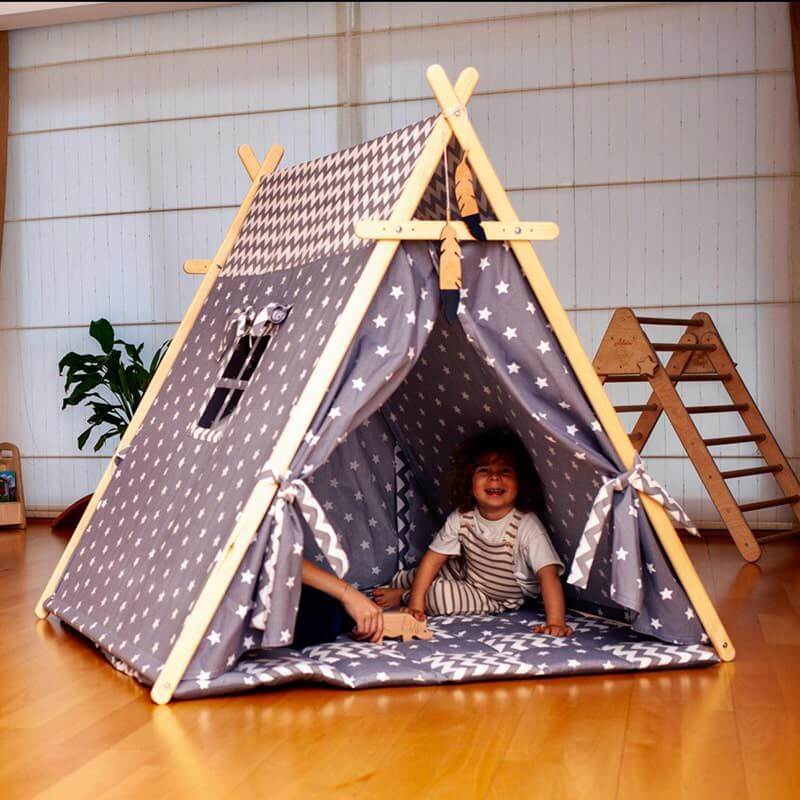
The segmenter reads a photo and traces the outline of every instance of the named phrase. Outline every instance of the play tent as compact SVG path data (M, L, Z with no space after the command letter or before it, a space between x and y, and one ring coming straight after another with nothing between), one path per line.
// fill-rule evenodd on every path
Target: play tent
M311 679L352 687L697 665L734 657L731 644L666 514L688 523L671 497L648 476L627 438L529 242L557 235L555 225L519 222L468 118L466 107L478 75L466 69L453 87L439 66L427 73L443 113L351 149L276 172L282 151L275 146L260 166L246 149L241 155L254 181L146 396L36 607L40 618L52 613L93 641L115 666L151 686L155 702ZM565 590L575 637L557 640L530 632L543 613L535 607L504 615L431 619L432 640L376 645L342 639L300 651L291 649L303 558L313 559L364 590L386 582L398 567L414 565L447 513L445 480L451 447L466 436L498 424L513 427L531 452L546 495L540 515L568 571ZM446 320L440 310L438 239L447 206L447 176L465 150L477 182L488 241L476 241L460 226L463 283L455 322Z

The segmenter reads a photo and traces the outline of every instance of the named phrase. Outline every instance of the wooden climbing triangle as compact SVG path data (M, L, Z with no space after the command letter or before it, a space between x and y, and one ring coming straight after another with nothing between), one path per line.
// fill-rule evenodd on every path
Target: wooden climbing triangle
M744 516L747 512L779 506L790 506L796 518L800 521L800 483L744 383L710 316L703 312L695 313L691 319L681 319L637 316L631 308L620 308L614 314L593 361L594 368L603 383L649 382L652 393L645 404L615 406L618 412L641 412L630 436L633 446L641 453L662 413L666 413L712 500L744 559L752 562L760 558L761 548L758 539ZM726 481L734 479L765 474L773 475L781 492L779 497L741 504L734 497ZM753 442L765 462L763 466L727 471L720 470L708 448ZM747 434L708 438L703 438L693 419L694 415L737 413L747 429ZM731 402L722 404L686 406L677 390L679 383L704 382L719 383L726 390ZM677 326L685 329L678 343L652 342L643 326ZM658 353L670 353L669 360L663 365Z

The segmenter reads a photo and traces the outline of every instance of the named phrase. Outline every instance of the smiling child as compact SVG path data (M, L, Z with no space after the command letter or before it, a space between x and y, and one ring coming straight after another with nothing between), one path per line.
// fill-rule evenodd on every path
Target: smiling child
M385 608L403 603L416 618L424 620L426 613L437 615L496 613L518 609L527 597L542 597L547 623L533 628L535 632L568 637L573 631L565 622L564 594L559 577L565 569L533 509L538 505L538 482L530 457L519 439L511 431L499 430L479 435L465 442L457 451L453 464L452 498L455 508L433 540L417 569L399 571L387 587L374 590L375 601Z

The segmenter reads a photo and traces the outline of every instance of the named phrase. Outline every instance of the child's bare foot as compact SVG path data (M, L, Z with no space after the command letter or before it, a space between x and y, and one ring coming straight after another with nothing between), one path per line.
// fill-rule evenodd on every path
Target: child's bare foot
M381 587L373 590L373 599L375 603L383 608L389 608L401 605L403 594L405 590L401 588L385 587Z
M573 635L573 630L570 626L559 624L547 624L535 626L532 632L557 637L568 637Z

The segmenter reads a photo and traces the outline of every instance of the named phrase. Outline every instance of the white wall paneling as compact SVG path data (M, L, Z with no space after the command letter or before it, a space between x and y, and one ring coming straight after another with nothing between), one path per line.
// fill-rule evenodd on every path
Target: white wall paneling
M482 75L470 113L522 217L558 220L562 238L539 246L540 255L588 351L593 354L614 308L622 304L685 317L702 308L712 313L771 426L789 455L800 459L798 364L799 249L800 141L786 3L244 3L232 6L17 31L10 38L11 86L9 167L5 238L0 275L0 353L13 381L0 387L0 436L21 445L31 507L55 510L92 489L104 462L74 445L86 415L62 410L57 360L70 349L89 349L88 321L104 315L131 341L144 341L148 352L170 335L194 292L196 280L180 272L183 260L212 256L248 184L234 149L246 141L261 155L276 140L285 146L288 166L437 113L424 77L424 67L438 61L452 73L473 63ZM647 448L649 467L701 522L717 517L670 426L660 424ZM733 419L702 419L704 433L722 436L740 430ZM722 453L729 468L751 464L752 449L742 445ZM740 481L743 501L771 491L768 479ZM691 400L711 402L718 387L695 386L684 389ZM638 400L644 388L614 386L614 401ZM764 524L787 518L783 510L766 510L756 517Z

